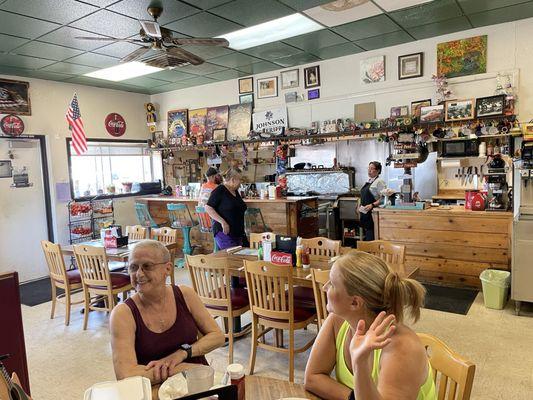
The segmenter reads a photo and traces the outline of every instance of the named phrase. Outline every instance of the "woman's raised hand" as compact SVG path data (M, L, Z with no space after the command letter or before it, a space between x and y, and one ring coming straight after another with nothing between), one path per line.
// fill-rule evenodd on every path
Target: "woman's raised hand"
M369 328L365 331L365 320L359 320L355 333L350 344L350 353L353 365L359 365L365 362L374 350L383 348L391 342L391 338L395 331L395 327L394 323L395 319L395 315L388 315L383 311L378 314Z

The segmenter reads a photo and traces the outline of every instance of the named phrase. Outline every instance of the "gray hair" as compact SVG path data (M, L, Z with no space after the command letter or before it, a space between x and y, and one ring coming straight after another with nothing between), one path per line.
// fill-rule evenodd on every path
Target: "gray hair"
M242 175L242 170L237 167L230 167L224 174L224 180L228 181L234 178L240 178Z
M144 239L135 244L133 247L132 253L138 250L144 249L148 249L152 250L156 253L158 258L162 260L165 263L170 261L170 253L166 246L162 243L158 241L149 239Z

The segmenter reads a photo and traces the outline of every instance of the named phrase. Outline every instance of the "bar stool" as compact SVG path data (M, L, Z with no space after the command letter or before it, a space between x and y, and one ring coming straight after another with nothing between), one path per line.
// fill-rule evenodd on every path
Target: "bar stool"
M198 217L199 227L200 232L205 233L211 233L213 240L213 252L218 252L218 247L215 239L214 239L212 223L211 219L209 215L206 211L204 206L196 206L195 212Z
M135 209L138 220L139 220L139 224L146 228L156 228L160 227L164 225L164 221L158 220L160 221L156 222L150 213L146 204L142 203L135 203Z
M245 212L244 218L245 226L245 234L249 237L251 233L255 233L268 232L270 231L269 227L266 225L260 208L248 208Z
M182 250L184 255L191 255L193 251L190 240L190 230L196 225L193 220L190 212L186 204L180 203L167 204L167 209L169 214L169 218L171 222L171 227L175 229L181 229L183 236L183 246ZM183 258L178 260L177 267L184 267L185 263L185 259Z

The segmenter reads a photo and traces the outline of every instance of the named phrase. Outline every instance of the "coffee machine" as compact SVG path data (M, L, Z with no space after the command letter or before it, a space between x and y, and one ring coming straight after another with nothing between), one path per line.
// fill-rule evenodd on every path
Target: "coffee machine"
M487 204L486 211L507 211L509 206L508 188L507 179L507 170L506 165L500 154L495 154L488 167L487 182L488 189L487 198Z

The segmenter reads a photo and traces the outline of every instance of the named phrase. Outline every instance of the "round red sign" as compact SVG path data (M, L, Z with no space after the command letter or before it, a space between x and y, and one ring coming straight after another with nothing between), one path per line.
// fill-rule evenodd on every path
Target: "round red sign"
M4 134L12 136L18 136L22 134L24 130L24 124L20 117L13 115L4 116L0 122L0 128Z
M119 137L125 134L126 128L126 123L123 117L119 114L115 113L111 113L106 117L105 121L105 125L107 132L111 135L115 137Z

